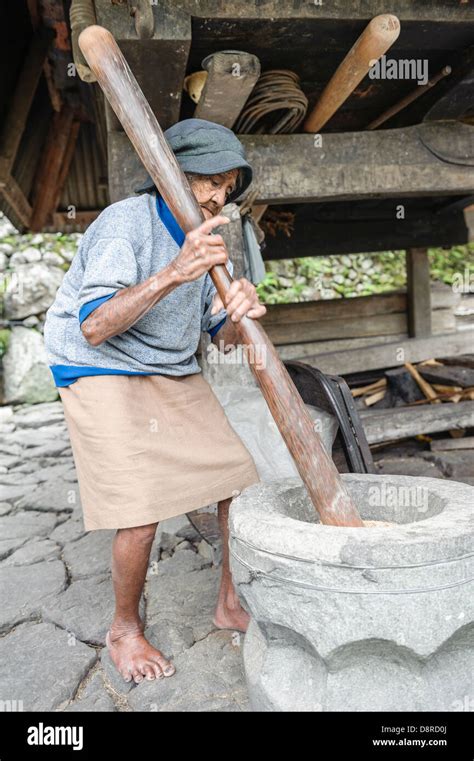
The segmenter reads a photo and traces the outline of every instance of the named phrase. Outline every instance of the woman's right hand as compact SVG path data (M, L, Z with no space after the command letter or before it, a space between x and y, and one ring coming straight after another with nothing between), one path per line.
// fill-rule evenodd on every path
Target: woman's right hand
M228 254L224 240L219 234L213 235L209 234L214 228L229 222L229 218L219 215L205 221L198 227L188 233L177 257L170 264L176 272L181 283L192 281L197 279L212 267L219 264L226 264L228 260Z

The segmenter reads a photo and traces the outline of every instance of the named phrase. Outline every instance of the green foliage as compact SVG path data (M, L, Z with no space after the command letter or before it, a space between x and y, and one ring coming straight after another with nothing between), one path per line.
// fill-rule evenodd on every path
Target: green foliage
M256 288L261 301L268 304L285 303L332 298L347 298L385 293L404 288L406 284L405 251L388 251L383 253L345 255L326 257L308 257L291 260L266 262L267 273L263 281ZM474 276L474 243L450 248L432 248L428 250L432 280L452 285L462 275Z
M8 344L10 335L10 330L6 329L0 329L0 357L2 357L6 352L8 348Z

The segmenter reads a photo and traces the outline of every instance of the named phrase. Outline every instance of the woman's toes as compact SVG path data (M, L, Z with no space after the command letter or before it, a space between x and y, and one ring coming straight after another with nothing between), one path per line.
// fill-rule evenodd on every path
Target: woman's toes
M121 671L121 674L124 679L125 682L129 682L132 681L132 674L129 672L131 671Z
M176 670L174 666L171 662L167 661L164 659L159 659L159 661L160 667L164 675L164 676L168 677L173 675L174 674Z
M133 669L132 672L133 678L136 683L139 683L144 680L142 679L144 678L142 673L137 669Z
M151 664L146 663L142 668L142 671L144 675L147 680L155 680L155 678L157 678L155 671Z

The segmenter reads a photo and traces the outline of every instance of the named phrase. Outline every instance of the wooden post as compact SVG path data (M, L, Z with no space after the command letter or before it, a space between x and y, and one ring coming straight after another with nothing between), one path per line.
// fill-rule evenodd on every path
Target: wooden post
M411 337L422 338L430 336L432 332L431 295L430 274L427 248L411 248L406 250L407 289L408 332Z
M17 82L11 104L10 104L0 138L0 181L6 181L11 172L28 118L29 113L46 58L50 38L49 34L41 37L34 37L27 54Z
M65 181L70 163L72 159L78 131L78 122L74 123L74 114L69 105L64 104L60 112L55 112L53 116L35 177L33 195L33 212L30 225L33 231L41 231L46 224L50 215L55 212L62 186Z

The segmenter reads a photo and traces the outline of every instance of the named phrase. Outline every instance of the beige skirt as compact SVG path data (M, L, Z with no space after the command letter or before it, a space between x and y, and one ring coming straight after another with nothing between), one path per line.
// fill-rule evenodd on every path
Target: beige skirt
M86 530L134 527L159 521L203 507L236 495L246 487L260 480L251 455L230 425L221 406L208 383L199 373L180 377L157 375L144 376L108 375L82 377L69 386L58 389L64 408L77 474Z

